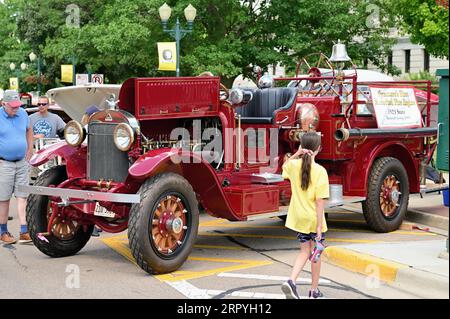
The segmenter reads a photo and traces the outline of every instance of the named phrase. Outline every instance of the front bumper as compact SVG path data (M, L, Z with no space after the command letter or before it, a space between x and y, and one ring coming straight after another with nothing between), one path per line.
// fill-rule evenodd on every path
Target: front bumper
M69 201L69 199L77 199L93 201L113 202L126 203L140 203L140 195L136 194L131 194L113 193L93 191L76 190L72 189L46 187L38 186L21 185L17 187L19 191L28 194L35 194L47 196L60 197L64 201Z

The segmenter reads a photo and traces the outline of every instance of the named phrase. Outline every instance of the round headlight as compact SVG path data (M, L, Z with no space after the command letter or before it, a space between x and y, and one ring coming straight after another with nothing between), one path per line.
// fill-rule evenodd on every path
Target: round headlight
M134 132L132 128L129 124L124 123L120 123L122 124L117 125L114 131L114 142L117 148L122 151L127 151L130 149L134 142Z
M79 122L73 120L69 122L65 125L64 132L64 137L67 143L68 144L74 147L79 146L84 141L85 137L84 129L83 128Z

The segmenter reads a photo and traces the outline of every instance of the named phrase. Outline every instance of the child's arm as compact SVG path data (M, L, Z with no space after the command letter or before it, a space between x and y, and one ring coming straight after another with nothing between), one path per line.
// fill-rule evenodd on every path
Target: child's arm
M317 198L319 199L316 199L316 208L317 224L316 234L317 233L316 239L318 240L321 240L322 236L322 232L323 220L324 210L325 200L321 198Z

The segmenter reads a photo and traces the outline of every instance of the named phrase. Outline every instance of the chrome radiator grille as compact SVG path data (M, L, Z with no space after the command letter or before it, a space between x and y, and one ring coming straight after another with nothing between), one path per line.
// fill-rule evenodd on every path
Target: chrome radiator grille
M112 180L118 182L123 182L128 174L129 162L127 152L123 152L117 149L114 143L113 134L115 128L117 124L107 123L90 123L88 130L88 178L92 180Z

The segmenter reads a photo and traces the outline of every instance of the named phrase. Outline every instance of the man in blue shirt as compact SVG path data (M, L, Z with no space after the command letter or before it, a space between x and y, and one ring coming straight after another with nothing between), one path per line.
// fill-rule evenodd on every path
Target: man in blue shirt
M65 122L56 114L54 114L48 111L49 107L49 99L45 96L41 96L38 101L38 105L39 111L29 116L31 125L33 129L35 139L36 138L58 138L58 131L64 130L65 126Z
M29 166L28 161L31 157L33 153L33 132L26 111L20 107L22 103L16 90L6 90L3 97L2 106L0 109L0 179L2 186L0 189L0 241L7 244L13 244L17 240L8 232L7 224L9 212L10 200L14 192L17 202L17 206L20 223L20 234L19 243L23 243L32 242L27 228L25 216L26 202L27 194L19 192L17 189L18 185L27 185L29 180Z

